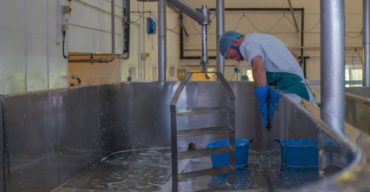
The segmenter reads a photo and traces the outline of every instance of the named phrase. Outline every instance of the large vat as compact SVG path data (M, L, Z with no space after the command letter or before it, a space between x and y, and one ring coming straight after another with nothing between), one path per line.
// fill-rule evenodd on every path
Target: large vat
M370 120L369 116L370 112L370 88L366 87L357 87L355 88L347 88L346 91L346 121L352 125L356 127L369 134L370 134Z
M20 95L1 96L0 135L1 157L0 185L3 191L87 191L170 191L170 112L169 103L178 85L177 81L162 84L155 82L130 83L39 92ZM225 186L225 189L284 190L367 190L366 181L369 177L369 167L368 162L370 143L368 136L363 134L352 127L346 127L350 140L343 138L328 127L316 116L307 110L294 98L288 95L282 95L271 132L262 128L253 85L241 82L232 82L231 86L236 96L236 137L251 139L250 166L238 173L240 186ZM319 141L320 151L320 168L312 173L311 181L304 176L307 172L281 170L279 155L279 145L276 140L290 138L313 139ZM179 103L184 106L199 101L206 104L223 103L225 94L221 85L214 82L192 82L187 87ZM195 125L199 122L213 124L224 117L200 116L189 119L185 118L181 120L183 125ZM206 178L200 182L191 182L182 184L184 191L191 190L188 186L207 187L212 182L223 185L223 179ZM200 148L205 147L208 142L219 138L209 136L179 141L180 148L187 147L189 142L196 142ZM210 166L208 159L199 160L199 166ZM302 178L293 183L286 178ZM187 167L186 161L182 166L186 169L192 169L197 167ZM329 140L332 146L326 145Z

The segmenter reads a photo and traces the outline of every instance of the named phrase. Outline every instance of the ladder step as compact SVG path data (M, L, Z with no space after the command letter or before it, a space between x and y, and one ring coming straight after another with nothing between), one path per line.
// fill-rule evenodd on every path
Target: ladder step
M180 137L195 136L199 135L216 134L226 134L230 132L230 130L229 126L221 126L219 127L213 127L201 128L193 129L181 130L177 131L177 136Z
M179 181L183 181L194 178L199 177L206 176L210 176L227 173L233 172L233 169L230 167L223 167L221 168L214 168L202 170L190 172L184 173L179 174L178 177Z
M200 108L191 108L178 110L176 114L178 116L195 115L211 113L218 113L231 112L232 110L228 107L202 107Z
M230 153L235 151L230 147L222 147L220 148L211 148L205 149L191 150L184 152L179 152L178 155L179 160L187 159L192 158L198 158L208 156L215 154L224 153Z

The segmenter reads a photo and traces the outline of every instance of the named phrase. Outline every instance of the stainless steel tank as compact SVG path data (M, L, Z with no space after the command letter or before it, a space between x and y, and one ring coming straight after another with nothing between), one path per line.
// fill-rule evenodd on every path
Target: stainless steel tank
M158 83L154 82L136 82L108 85L56 90L15 95L1 96L0 135L0 156L0 188L4 191L100 191L171 191L170 178L170 102L179 82ZM193 189L186 186L197 186L202 187L217 184L229 190L296 190L311 191L350 190L364 191L369 190L366 183L369 177L369 164L367 160L370 153L370 141L367 135L350 126L345 128L349 139L342 138L310 111L294 98L289 95L282 95L271 132L262 128L253 85L243 82L231 82L230 84L236 96L236 137L254 140L250 146L249 159L250 165L237 173L237 185L224 185L222 178L208 178L183 184L184 191ZM287 138L306 138L318 140L320 148L320 167L310 172L301 172L294 170L282 170L280 163L280 148L276 140ZM208 104L224 102L222 87L215 82L191 82L183 95L182 106L200 100ZM211 124L218 121L224 117L206 117L181 120L183 125L204 122ZM208 141L218 138L206 137L180 141L180 147L187 147L189 142L197 142L199 148L205 147ZM198 166L211 166L209 159L201 159ZM198 167L189 167L186 161L179 165L184 169L195 169ZM330 141L332 145L328 146L326 141Z
M346 91L346 121L352 125L356 127L369 134L370 134L370 120L369 116L370 112L370 88L366 87L357 87L355 88L347 88Z

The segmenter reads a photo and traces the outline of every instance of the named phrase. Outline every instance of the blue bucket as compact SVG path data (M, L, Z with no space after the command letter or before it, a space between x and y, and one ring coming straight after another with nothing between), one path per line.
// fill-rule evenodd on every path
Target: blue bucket
M318 145L317 141L313 140L299 139L290 139L286 140L282 140L278 142L280 142L281 154L281 160L283 165L289 167L299 167L303 168L312 167L318 167L319 155L318 149Z
M250 141L247 139L236 139L236 153L235 151L236 165L239 166L246 165L248 162L248 153ZM211 155L212 164L214 168L224 167L229 165L230 163L230 157L229 153L218 153L220 154ZM224 140L220 141L217 141L208 143L207 148L214 148L225 147L229 145L229 140Z

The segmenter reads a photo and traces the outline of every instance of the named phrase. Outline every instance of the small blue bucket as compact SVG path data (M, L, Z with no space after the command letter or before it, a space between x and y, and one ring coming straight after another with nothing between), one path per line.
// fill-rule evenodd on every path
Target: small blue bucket
M248 162L248 153L250 141L247 139L236 139L236 153L235 151L236 165L239 166L246 165ZM211 155L212 164L214 168L223 167L228 166L230 163L230 157L229 153L218 153L220 154ZM208 143L207 148L215 148L224 147L229 145L229 140L224 140L220 141L217 141Z
M319 156L318 153L318 145L317 141L313 140L297 139L290 139L286 140L280 140L281 156L281 160L283 165L287 167L295 167L299 168L299 167L303 168L312 167L318 167Z

